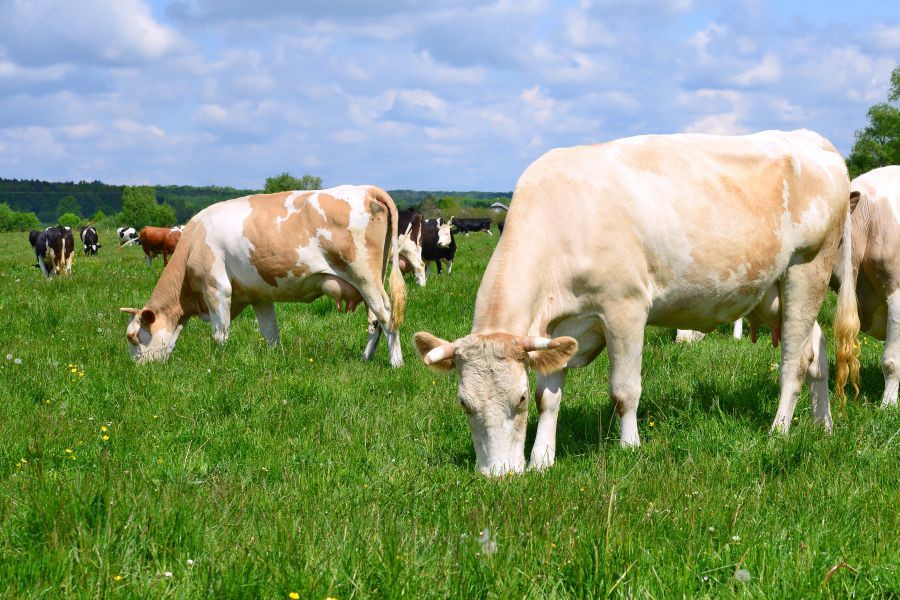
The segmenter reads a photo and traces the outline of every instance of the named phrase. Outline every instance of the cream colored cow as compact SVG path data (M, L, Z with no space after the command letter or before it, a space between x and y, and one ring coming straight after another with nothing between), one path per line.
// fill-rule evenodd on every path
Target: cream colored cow
M882 361L885 386L881 406L897 406L900 383L900 166L888 166L871 171L851 181L851 191L860 193L857 205L852 215L852 265L856 283L861 329L874 338L886 341ZM831 282L836 287L842 280L840 270L836 268ZM842 251L848 245L842 243Z
M405 288L398 260L398 226L396 205L387 193L375 186L342 186L330 189L255 195L217 203L201 211L188 223L173 256L143 309L121 309L134 315L125 332L135 360L163 359L170 354L186 321L193 315L211 321L214 338L221 343L228 339L231 321L248 305L253 305L262 335L272 344L279 340L274 302L310 302L325 293L351 311L363 300L369 309L369 338L363 358L371 359L383 329L387 338L391 364L396 367L403 363L397 330L403 319ZM382 285L388 260L392 260L389 294Z
M528 398L527 366L537 370L535 396L540 417L530 464L541 469L555 462L557 421L566 369L586 366L606 347L610 363L609 392L619 417L621 445L638 446L637 408L641 393L642 350L646 325L707 331L741 316L768 324L782 341L781 393L773 430L788 431L804 375L811 388L814 418L826 428L831 428L825 341L815 319L827 289L843 228L849 228L849 182L843 158L827 140L810 131L771 131L745 136L678 135L633 137L604 144L552 150L528 167L517 183L505 231L489 263L478 292L471 334L451 342L420 331L414 339L424 363L439 371L458 370L458 399L467 415L480 471L489 474L523 470ZM855 383L859 365L852 348L858 324L853 286L842 287L834 325L839 342L837 388L841 392L848 373Z

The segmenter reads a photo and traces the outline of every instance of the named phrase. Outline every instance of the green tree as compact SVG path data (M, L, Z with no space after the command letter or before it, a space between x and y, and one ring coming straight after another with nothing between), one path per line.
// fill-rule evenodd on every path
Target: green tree
M58 224L75 229L81 222L81 217L73 213L65 213L58 218Z
M125 186L122 195L122 218L121 222L138 230L148 225L164 226L174 224L174 216L170 207L157 205L155 189L149 186Z
M888 102L876 104L870 108L867 114L869 123L866 127L856 132L854 145L847 162L850 177L854 178L873 169L889 165L900 164L900 66L893 68L891 76L891 84L888 96Z
M41 223L40 221L34 212L17 212L15 215L15 231L24 231L41 228Z
M98 209L91 218L92 223L100 223L106 220L107 216L102 209Z
M264 193L273 193L285 191L322 189L322 178L306 174L299 178L294 177L287 172L284 172L276 176L267 178L265 182Z
M75 196L69 194L62 197L58 203L56 210L56 215L59 216L70 213L81 216L82 212L81 208Z

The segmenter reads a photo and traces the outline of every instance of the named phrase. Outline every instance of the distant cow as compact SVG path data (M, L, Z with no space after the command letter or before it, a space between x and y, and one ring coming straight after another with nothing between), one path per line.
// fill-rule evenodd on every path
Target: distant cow
M856 277L855 287L858 300L861 330L876 339L886 341L881 363L885 384L882 400L882 407L897 406L900 386L900 166L886 166L864 174L851 181L851 202L857 205L851 216L851 231L845 231L840 250L842 257L852 236L851 255L852 272ZM832 288L838 289L843 282L839 261L835 263L831 281Z
M497 228L501 235L503 233L505 225L505 220L504 220L497 222Z
M254 195L213 204L194 216L185 228L183 238L143 309L121 309L134 315L125 331L134 360L162 360L170 354L184 325L192 315L211 322L214 340L222 343L229 337L231 321L248 305L253 305L263 338L274 345L279 339L274 302L311 302L325 293L350 311L364 301L370 313L368 341L364 353L365 360L372 358L382 331L386 334L391 364L398 367L403 363L398 331L403 319L406 291L399 268L397 210L389 194L374 186L342 186L330 189ZM388 293L383 283L389 260L392 264Z
M138 233L134 228L130 227L118 227L117 232L120 246L130 243L138 239Z
M34 249L39 266L45 276L49 278L53 275L67 274L71 271L71 267L74 249L74 237L70 228L61 226L50 227L43 231L32 230L29 235L29 241Z
M422 216L414 206L398 212L400 269L403 274L413 272L419 286L424 287L426 283L427 277L424 263L421 256L422 228L424 220Z
M450 223L439 219L424 221L422 232L422 258L428 268L431 262L436 263L439 276L442 271L441 261L445 259L448 263L448 275L452 273L452 266L456 250L456 244Z
M141 230L138 238L138 242L143 248L148 266L152 264L152 261L157 255L162 254L165 266L167 265L169 255L173 254L178 243L182 235L182 228L177 227L171 228L146 226Z
M449 223L457 229L456 233L462 232L468 235L469 232L474 232L483 231L491 235L493 235L491 231L492 220L489 218L461 218L451 217Z
M81 227L80 236L84 246L84 255L96 255L101 245L99 242L99 237L95 228L94 226Z
M419 232L420 234L418 242L413 240L411 234L412 226L408 224L405 233L399 236L398 240L399 254L399 266L401 273L406 273L413 272L415 278L417 283L420 287L425 287L427 280L426 266L422 258L421 233L421 226Z

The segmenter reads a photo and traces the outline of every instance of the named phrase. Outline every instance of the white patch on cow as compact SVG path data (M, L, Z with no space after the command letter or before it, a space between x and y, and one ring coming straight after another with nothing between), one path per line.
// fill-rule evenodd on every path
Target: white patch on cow
M282 223L286 221L293 214L299 212L299 210L296 206L295 201L300 194L300 192L293 192L286 197L284 204L286 211L286 216L276 218L276 226L280 227ZM318 205L317 194L314 194L310 199L310 203L324 216L324 214Z
M311 195L308 201L311 206L319 213L323 220L327 220L327 217L319 202L319 193L314 193L316 194Z
M318 237L311 237L307 246L299 246L296 250L298 257L296 264L298 267L302 267L313 273L323 273L337 275L326 260ZM294 279L295 277L291 272L286 279Z
M333 240L333 233L329 230L325 228L316 228L316 235L329 241Z
M369 190L368 186L358 186L344 185L332 189L330 194L337 199L345 201L350 207L349 225L348 229L354 242L356 253L354 263L363 267L368 264L368 248L365 237L366 230L371 220L371 216L366 207L366 200Z

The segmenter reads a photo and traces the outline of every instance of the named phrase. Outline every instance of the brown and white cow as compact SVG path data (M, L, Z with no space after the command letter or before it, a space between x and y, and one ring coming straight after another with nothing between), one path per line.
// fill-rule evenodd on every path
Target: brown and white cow
M363 300L370 311L369 337L363 358L371 359L383 329L387 338L391 365L400 366L403 361L397 331L403 319L405 287L398 263L396 207L387 192L373 186L342 186L330 189L255 195L217 203L200 212L188 222L171 262L163 272L144 309L121 309L134 315L125 332L134 358L140 360L164 359L170 354L186 321L193 315L211 322L214 339L223 343L229 335L231 321L248 305L253 306L263 338L274 345L279 339L274 302L310 302L325 294L352 310ZM389 295L382 283L390 258L393 266Z
M414 206L398 212L399 226L399 247L400 267L402 274L413 272L418 285L424 287L427 281L426 267L422 257L422 235L423 217Z
M825 341L815 319L828 285L843 228L849 228L849 182L843 158L827 140L804 130L791 132L770 131L746 136L679 135L634 137L604 144L552 150L528 167L518 181L508 215L509 226L493 254L479 288L471 334L451 342L420 331L414 339L424 363L439 371L458 370L458 399L468 418L480 471L487 474L523 470L530 366L537 371L535 396L540 417L530 463L535 469L551 466L556 456L556 427L566 369L586 366L605 348L610 352L609 394L619 417L621 445L638 446L637 408L641 393L642 349L646 325L709 331L742 315L765 322L780 336L782 349L780 402L772 429L788 431L804 375L811 388L814 418L826 428L831 426ZM855 384L859 362L853 350L858 323L852 286L841 287L834 324L839 347L837 389L841 393L849 371Z
M152 265L152 261L157 255L163 255L164 265L168 265L168 257L174 253L183 232L183 227L161 227L145 226L140 232L136 242L142 246L148 266Z
M858 177L851 182L851 189L858 203L851 217L852 257L851 261L856 282L861 329L874 338L886 341L881 364L885 382L882 404L885 407L897 405L900 385L900 166L888 166L871 171ZM842 273L836 268L831 283L836 287L842 283ZM842 243L841 252L848 244Z

